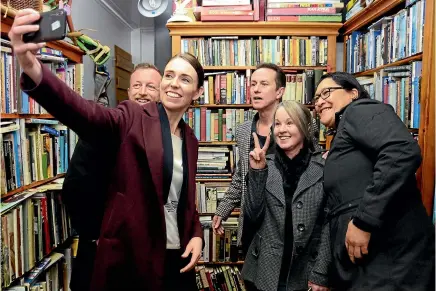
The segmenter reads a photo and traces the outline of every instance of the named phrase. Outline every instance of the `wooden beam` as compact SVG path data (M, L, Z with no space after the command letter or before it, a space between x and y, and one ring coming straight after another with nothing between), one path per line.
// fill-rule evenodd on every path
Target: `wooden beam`
M429 215L433 214L435 187L435 97L435 59L435 32L434 28L435 22L435 5L434 1L426 1L426 7L424 33L423 53L422 60L421 88L420 95L420 111L419 142L422 154L422 164L417 174L418 182L422 195L423 202Z
M273 36L282 35L305 36L337 36L339 30L342 26L342 23L326 23L304 22L218 22L205 22L175 23L168 23L167 26L173 39L173 55L180 44L175 47L177 40L174 36L220 36L224 35L251 36Z

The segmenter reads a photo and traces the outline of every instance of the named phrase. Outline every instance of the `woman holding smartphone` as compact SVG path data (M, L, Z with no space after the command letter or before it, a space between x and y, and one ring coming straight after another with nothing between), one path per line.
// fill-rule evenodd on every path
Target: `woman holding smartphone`
M183 122L182 116L193 100L198 99L203 92L204 71L196 58L189 54L182 54L173 57L166 66L160 88L161 105L154 102L141 106L132 101L124 101L115 108L107 108L81 98L36 58L33 52L45 45L40 43L23 43L22 34L38 31L39 27L33 24L41 16L35 10L26 9L18 12L9 34L13 49L23 71L21 78L21 88L61 122L72 129L84 140L95 145L109 143L116 148L116 167L111 176L97 250L91 290L196 290L194 267L199 258L203 245L203 235L195 205L195 182L198 142L190 127Z

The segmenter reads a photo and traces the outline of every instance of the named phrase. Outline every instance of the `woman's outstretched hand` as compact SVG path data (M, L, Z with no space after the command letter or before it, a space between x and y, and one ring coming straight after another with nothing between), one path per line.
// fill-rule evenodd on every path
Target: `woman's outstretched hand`
M42 78L42 68L40 63L36 58L35 54L40 48L44 47L45 43L25 43L22 39L24 34L39 31L39 25L31 24L40 19L40 14L36 11L32 9L24 9L17 12L13 23L8 35L12 45L13 50L24 73L25 73L32 79L35 84L39 84Z

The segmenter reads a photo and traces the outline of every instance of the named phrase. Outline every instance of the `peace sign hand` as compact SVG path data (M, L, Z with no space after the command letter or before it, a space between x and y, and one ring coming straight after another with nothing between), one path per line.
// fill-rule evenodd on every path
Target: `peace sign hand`
M268 149L270 141L270 135L267 136L264 146L261 149L259 142L257 134L253 132L254 143L255 145L254 149L250 152L249 156L250 162L250 167L253 169L258 169L256 170L264 169L266 166L266 153Z

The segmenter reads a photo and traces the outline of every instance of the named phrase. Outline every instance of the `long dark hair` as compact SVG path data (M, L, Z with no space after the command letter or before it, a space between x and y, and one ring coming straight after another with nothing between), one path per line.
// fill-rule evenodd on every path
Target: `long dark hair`
M331 78L332 80L344 89L348 91L355 89L358 91L358 95L357 99L370 98L370 96L368 93L353 75L350 74L345 72L333 72L331 73L323 74L317 86L325 79Z

